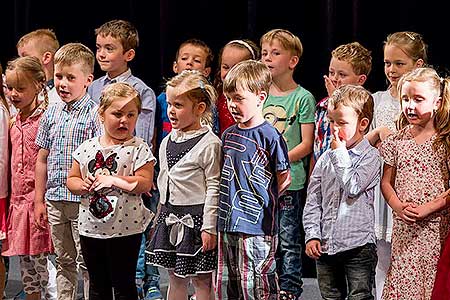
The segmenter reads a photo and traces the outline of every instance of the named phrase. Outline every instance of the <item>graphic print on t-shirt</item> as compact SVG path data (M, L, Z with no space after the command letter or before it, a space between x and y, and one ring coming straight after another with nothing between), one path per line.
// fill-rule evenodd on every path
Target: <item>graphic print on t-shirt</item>
M89 172L94 176L101 175L110 175L117 170L117 163L115 159L117 155L116 153L109 155L105 160L103 155L100 149L96 154L95 159L91 160L88 165ZM93 195L89 200L89 210L93 216L100 219L105 217L110 214L113 210L112 204L108 199L105 194L96 191Z

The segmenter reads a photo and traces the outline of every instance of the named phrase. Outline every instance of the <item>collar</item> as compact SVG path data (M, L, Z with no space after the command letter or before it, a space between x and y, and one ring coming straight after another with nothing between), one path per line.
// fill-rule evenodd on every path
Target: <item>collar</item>
M46 108L46 104L42 101L38 106L32 113L30 116L28 116L26 120L22 122L20 118L20 111L18 112L14 118L16 123L25 124L27 123L33 119L40 116L41 114L45 112Z
M172 129L171 133L170 134L170 139L174 142L180 143L196 137L205 133L211 129L207 126L202 126L201 128L197 130L193 130L185 132L180 130Z
M372 147L369 142L366 138L363 138L358 144L348 151L354 154L359 156L360 155L364 153L367 149Z
M317 107L318 107L322 108L326 110L328 105L328 101L329 97L326 97L324 98L318 102Z
M103 81L104 85L105 85L118 82L124 82L132 75L131 70L129 67L126 71L119 75L114 78L110 78L107 73Z
M47 81L46 85L48 89L49 90L53 88L54 86L54 79L49 79L51 80Z
M83 97L78 100L74 101L73 101L70 103L64 103L64 109L68 111L74 110L78 110L83 107L84 107L87 102L91 99L88 93L86 93Z

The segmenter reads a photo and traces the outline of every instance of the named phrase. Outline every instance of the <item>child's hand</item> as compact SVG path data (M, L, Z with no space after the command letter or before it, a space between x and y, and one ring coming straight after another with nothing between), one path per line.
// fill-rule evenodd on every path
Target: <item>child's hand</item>
M114 176L108 175L97 175L94 181L89 189L90 192L94 190L94 191L98 191L104 188L109 188L113 186L114 186L115 178Z
M305 252L310 258L318 260L322 253L320 240L316 240L314 239L307 242Z
M201 236L203 245L202 246L202 252L207 252L205 251L213 250L217 245L217 236L209 233L205 231L202 231Z
M394 133L387 127L384 126L379 128L379 137L381 141L383 141L390 135Z
M95 179L92 175L89 174L83 181L81 188L82 193L85 194L89 192L91 188L93 183L94 183Z
M335 91L337 87L330 78L326 75L323 76L325 82L325 86L329 97L331 96L334 91Z
M47 211L46 206L44 202L38 202L36 201L34 206L34 210L35 224L38 229L44 229L48 228L46 227L48 220L47 215Z
M330 145L333 150L338 148L341 147L346 147L346 142L341 140L339 136L339 129L338 127L334 127L333 136L332 140Z
M416 219L408 212L407 208L412 204L408 202L400 202L400 205L397 207L392 207L396 215L404 221L405 223L410 224L415 223L416 221Z
M418 205L414 203L411 203L410 205L405 208L405 215L406 215L410 218L417 220L421 220L425 218L431 214L431 211L426 204Z

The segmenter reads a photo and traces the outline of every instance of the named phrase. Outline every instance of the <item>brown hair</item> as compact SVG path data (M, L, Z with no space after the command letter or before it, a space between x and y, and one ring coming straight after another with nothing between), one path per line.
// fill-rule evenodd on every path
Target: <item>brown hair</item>
M131 23L127 21L123 20L112 20L105 23L95 30L95 34L104 37L110 36L120 41L122 45L124 52L125 52L131 49L136 49L139 44L139 39L138 32L135 26Z
M263 63L259 61L251 60L246 60L239 63L232 67L230 71L227 74L223 83L223 90L225 94L229 94L236 91L238 85L244 89L256 94L263 91L269 93L270 86L272 82L272 76L270 71L267 66Z
M180 50L186 45L190 45L201 48L205 51L206 55L205 67L211 67L214 56L211 49L210 48L204 41L197 39L189 39L185 41L178 47L175 58L175 61L179 60L178 59Z
M68 43L60 48L55 55L54 61L55 65L61 64L62 65L70 66L74 64L80 63L82 65L82 69L85 74L92 74L94 70L95 57L93 53L89 48L84 45L80 43Z
M24 46L26 44L33 41L34 43L34 47L36 47L41 55L45 53L45 52L49 52L53 54L57 51L59 47L59 43L55 34L52 29L38 29L28 33L21 37L17 43L16 46L17 49Z
M332 110L337 108L340 105L351 107L357 114L359 119L367 118L370 121L366 129L366 133L368 132L371 123L373 119L374 107L374 103L372 95L365 88L361 86L353 85L347 84L349 85L344 85L336 89L330 97L328 101L328 109Z
M278 40L284 49L291 51L292 54L296 56L300 59L303 53L303 46L299 38L295 35L289 31L284 29L273 29L263 35L260 40L260 45L267 42L270 43L274 40Z
M384 43L384 47L388 45L393 45L399 48L416 63L420 58L427 64L427 50L428 46L424 41L422 36L418 33L413 32L409 31L403 31L401 32L396 32L389 35Z
M142 107L141 99L139 94L130 84L123 82L119 82L117 83L113 83L108 85L103 89L101 94L99 107L98 109L100 114L104 113L107 108L112 104L112 102L118 98L124 98L129 99L135 103L138 109L139 114L141 111L141 105Z
M372 61L371 52L364 47L358 42L351 42L353 43L344 44L339 46L332 51L332 57L338 60L347 62L352 66L353 70L356 75L369 75L372 65Z

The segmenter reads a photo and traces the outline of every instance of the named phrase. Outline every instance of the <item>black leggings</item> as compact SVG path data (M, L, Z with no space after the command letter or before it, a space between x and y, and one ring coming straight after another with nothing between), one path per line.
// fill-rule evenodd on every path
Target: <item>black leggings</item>
M138 298L135 280L137 262L142 236L141 232L138 234L122 237L102 239L80 236L80 242L83 256L89 275L89 300L113 300L113 287L114 289L114 300L135 300Z

